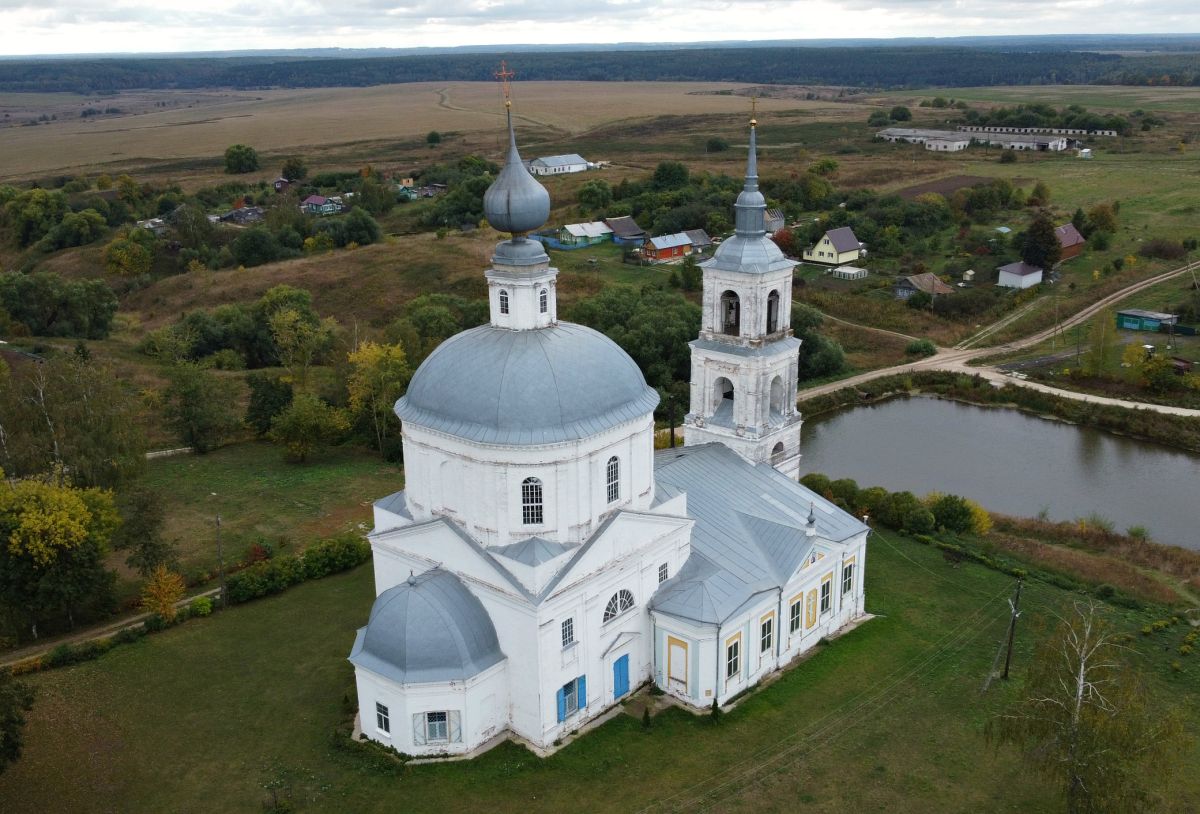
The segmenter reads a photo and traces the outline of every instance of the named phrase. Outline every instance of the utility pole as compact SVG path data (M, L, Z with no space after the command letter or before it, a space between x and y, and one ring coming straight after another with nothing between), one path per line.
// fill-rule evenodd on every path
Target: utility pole
M227 598L226 575L223 557L223 550L221 538L221 517L219 513L216 516L216 537L220 591L220 605L223 610L227 607Z
M1018 581L1016 587L1014 597L1009 601L1011 612L1010 622L1007 639L1007 650L1005 660L1004 670L1002 676L1003 680L1008 680L1010 668L1015 631L1017 620L1020 616L1019 605L1023 581L1022 577L1018 577Z

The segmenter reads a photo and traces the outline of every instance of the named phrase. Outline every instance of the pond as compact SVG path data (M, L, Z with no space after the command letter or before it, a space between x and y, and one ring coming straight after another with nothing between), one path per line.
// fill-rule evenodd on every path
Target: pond
M907 490L919 495L934 491L964 495L999 513L1031 518L1043 512L1052 520L1069 520L1096 515L1110 521L1118 532L1134 526L1144 527L1155 541L1200 550L1200 456L1008 409L985 408L927 397L910 397L850 408L806 421L803 427L801 473L820 472L832 478L853 478L862 487L877 485L892 490Z

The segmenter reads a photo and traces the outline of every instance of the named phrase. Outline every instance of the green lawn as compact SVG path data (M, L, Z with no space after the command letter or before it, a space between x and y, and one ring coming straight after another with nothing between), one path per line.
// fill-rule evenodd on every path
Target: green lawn
M167 518L164 535L179 542L179 553L185 574L194 569L214 570L216 564L215 515L221 514L226 559L238 560L250 543L260 538L298 548L319 537L350 529L367 530L371 522L370 503L403 487L403 476L398 467L382 462L376 454L355 446L338 447L319 454L306 465L286 462L281 448L264 442L250 442L227 446L205 455L187 455L150 461L142 482L162 495Z
M895 536L876 537L871 544L867 575L868 608L880 617L832 643L724 716L719 725L674 709L659 715L648 733L632 717L620 716L545 760L507 743L473 762L411 767L392 775L332 746L328 735L344 718L343 697L352 691L352 671L344 658L374 596L368 566L167 631L89 663L32 677L39 694L29 722L26 756L0 777L5 812L87 811L260 812L266 785L284 786L302 811L423 812L697 811L711 805L721 811L1000 811L1047 812L1060 810L1051 787L1018 763L1011 751L991 749L981 733L984 723L1015 685L996 684L986 696L979 690L1005 628L1010 578L974 565L949 566L937 551ZM1176 647L1179 627L1138 641L1155 684L1190 710L1192 728L1199 722L1195 663L1172 675L1159 648ZM1019 675L1049 607L1059 606L1066 594L1032 584L1026 592L1015 664ZM1159 811L1193 811L1200 805L1200 775L1184 772ZM1137 629L1154 617L1126 611L1113 614L1123 627ZM1200 754L1193 745L1180 761L1193 767Z

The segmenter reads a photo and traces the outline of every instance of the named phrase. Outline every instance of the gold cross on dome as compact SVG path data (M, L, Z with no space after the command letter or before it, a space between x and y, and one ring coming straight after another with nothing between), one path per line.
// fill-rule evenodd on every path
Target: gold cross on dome
M515 72L507 68L506 62L502 60L500 68L494 75L501 83L506 107L511 107L511 91L510 80L515 76Z

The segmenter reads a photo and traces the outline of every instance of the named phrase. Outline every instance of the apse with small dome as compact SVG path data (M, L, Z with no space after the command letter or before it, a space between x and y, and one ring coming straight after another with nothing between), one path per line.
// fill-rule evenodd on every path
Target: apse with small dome
M703 267L704 324L692 347L692 399L682 448L654 452L656 394L629 355L602 333L557 319L557 269L533 235L551 216L550 195L522 163L507 98L508 154L503 168L484 196L486 220L507 237L496 245L486 276L490 322L447 339L421 364L395 410L402 422L405 488L375 502L371 541L377 599L351 650L359 703L356 735L426 757L472 755L506 739L544 754L637 689L653 683L680 705L702 709L740 694L820 640L862 617L866 526L797 482L801 418L795 409L797 348L786 310L793 267L764 233L765 200L757 188L756 126L752 121L745 187L736 204L736 232Z

